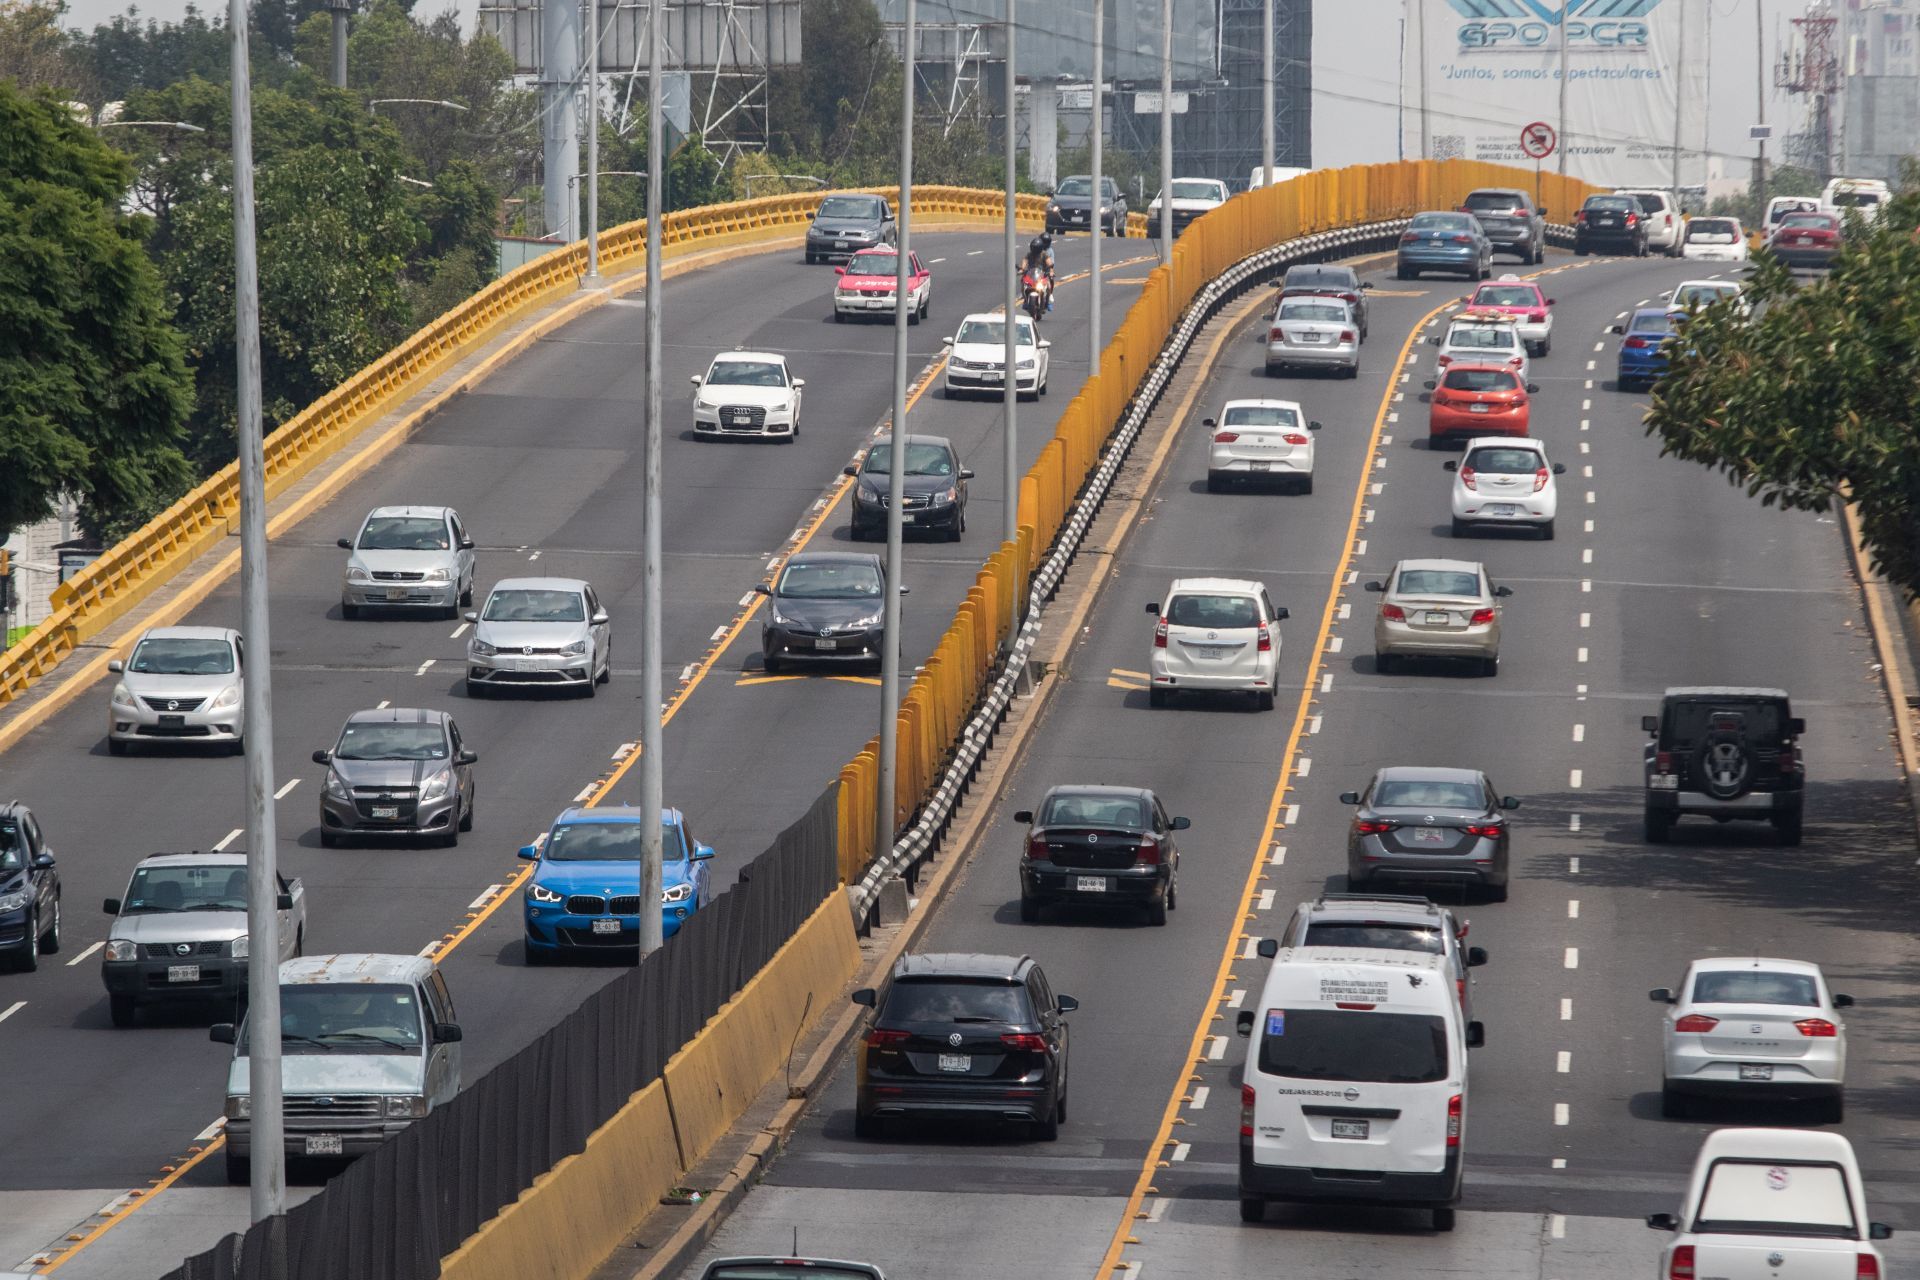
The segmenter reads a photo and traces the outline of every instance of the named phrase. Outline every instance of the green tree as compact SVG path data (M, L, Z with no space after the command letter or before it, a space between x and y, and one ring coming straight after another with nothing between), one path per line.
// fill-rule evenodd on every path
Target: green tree
M179 23L162 23L149 18L143 22L133 10L116 16L75 41L75 54L87 63L97 103L124 99L137 88L157 89L194 76L217 82L226 78L230 55L228 35L223 19L210 20L191 2Z
M1876 564L1890 580L1920 594L1920 453L1914 427L1920 420L1920 192L1911 182L1869 228L1850 221L1845 248L1830 276L1815 284L1799 286L1779 261L1762 251L1747 289L1757 315L1747 322L1724 304L1688 319L1655 397L1647 431L1662 440L1664 452L1712 466L1768 505L1825 512L1849 493L1859 512L1863 538Z
M835 164L837 153L852 148L832 146L836 139L846 144L867 111L874 111L898 123L899 80L891 80L892 95L886 94L888 69L898 73L898 60L886 42L883 24L873 0L803 0L801 20L806 34L798 67L776 69L769 78L769 149L779 155L820 157Z
M42 0L0 0L0 80L8 80L25 89L50 88L69 98L83 93L89 78L84 59L75 57L68 37L58 26L62 6Z
M120 211L131 167L51 97L29 98L0 80L0 530L1 534L52 514L52 500L63 491L80 495L82 527L107 540L138 526L182 491L191 475L179 448L191 399L179 335L170 327L158 276L142 245L143 220Z

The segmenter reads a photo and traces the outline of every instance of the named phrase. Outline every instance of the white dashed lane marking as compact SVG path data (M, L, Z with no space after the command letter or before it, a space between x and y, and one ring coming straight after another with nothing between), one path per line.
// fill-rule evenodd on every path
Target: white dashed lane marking
M217 852L223 851L235 840L243 834L243 830L237 828L232 830L216 844L212 847L212 851Z
M274 799L278 800L283 799L297 787L300 782L300 778L294 778L286 783L274 793Z
M96 941L66 962L68 967L74 967L79 965L104 947L104 941Z

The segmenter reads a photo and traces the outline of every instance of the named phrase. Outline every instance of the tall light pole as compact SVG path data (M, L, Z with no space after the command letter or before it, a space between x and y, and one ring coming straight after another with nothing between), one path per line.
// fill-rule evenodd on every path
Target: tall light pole
M1105 233L1101 212L1104 201L1103 148L1104 118L1104 13L1107 0L1093 0L1092 87L1091 134L1092 230L1089 314L1089 378L1100 374L1102 346L1101 302L1102 298L1102 252ZM1124 227L1115 226L1115 234L1124 234Z
M1274 9L1276 0L1265 0L1263 8L1262 161L1264 169L1262 186L1272 186L1274 182L1275 154L1274 105L1275 88Z
M1568 155L1570 150L1568 129L1569 55L1568 25L1571 6L1563 8L1559 22L1559 53L1558 116L1556 150L1559 175L1565 176L1568 171Z
M1021 292L1015 211L1016 188L1016 0L1006 0L1006 57L1005 90L1007 109L1004 149L1005 206L1004 219L1004 251L1006 260L1007 302L1005 313L1004 458L1004 493L1003 542L1017 542L1019 484L1017 440L1017 322ZM1094 237L1098 238L1098 200L1096 192ZM1031 92L1042 92L1037 81Z
M646 334L647 401L643 445L643 569L641 663L641 799L642 825L639 934L639 950L643 959L663 945L661 902L663 890L663 800L662 571L662 522L663 342L662 311L664 299L662 244L664 137L662 103L662 0L650 0L648 7L648 124Z
M1764 0L1756 0L1756 63L1757 125L1764 126L1766 122L1766 59L1764 49ZM1754 212L1764 233L1766 229L1764 222L1768 197L1768 179L1766 149L1766 138L1762 129L1762 136L1757 139L1758 145L1754 171L1754 182L1756 201Z
M242 632L250 659L244 659L242 707L248 865L248 1039L250 1127L250 1214L256 1222L284 1213L285 1173L282 1102L277 853L272 749L271 652L269 630L258 279L256 251L247 0L229 0L236 321L237 437L240 476Z
M325 6L331 18L330 57L330 83L337 88L345 88L347 84L347 60L348 20L353 8L353 0L328 0Z
M1686 60L1687 42L1687 11L1690 6L1681 3L1678 16L1679 31L1675 66L1677 73L1674 80L1675 94L1670 186L1677 200L1681 181L1682 124L1688 74L1688 65Z
M599 282L599 191L598 122L599 96L598 67L601 32L597 0L580 0L585 7L590 38L586 53L587 108L586 113L587 147L587 264L582 286Z
M1170 263L1173 243L1172 168L1172 77L1173 7L1172 0L1161 0L1162 32L1161 73L1160 162L1160 256L1163 263Z
M897 706L901 663L900 640L900 588L902 577L902 516L907 441L908 307L914 116L915 41L915 0L905 0L902 52L902 126L899 169L896 302L887 515L886 588L884 593L878 788L874 816L874 852L882 858L892 849L895 837L894 804L897 787ZM1015 371L1010 367L1005 373L1011 382Z

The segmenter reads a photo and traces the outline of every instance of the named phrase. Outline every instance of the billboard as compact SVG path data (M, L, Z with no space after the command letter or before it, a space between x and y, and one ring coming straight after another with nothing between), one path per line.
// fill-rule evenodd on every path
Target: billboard
M1402 152L1410 158L1462 158L1517 165L1532 163L1521 147L1521 129L1531 121L1545 121L1558 131L1567 174L1603 185L1674 185L1677 145L1680 181L1692 181L1703 161L1697 149L1704 107L1703 6L1711 0L1406 0L1401 116ZM1542 167L1560 172L1558 153ZM1689 66L1688 40L1696 43Z

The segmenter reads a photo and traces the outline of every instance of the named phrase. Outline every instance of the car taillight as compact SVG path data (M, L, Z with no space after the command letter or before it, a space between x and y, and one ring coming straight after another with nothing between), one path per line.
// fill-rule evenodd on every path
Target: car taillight
M883 1048L901 1044L909 1039L909 1033L899 1030L892 1030L875 1028L869 1031L866 1037L866 1044L873 1048Z
M1240 1137L1253 1137L1255 1094L1253 1087L1243 1084L1241 1092L1241 1104Z
M1440 406L1446 406L1453 403L1453 399L1447 395L1443 389L1437 390L1433 393L1431 403Z
M1803 1037L1830 1038L1837 1036L1837 1029L1834 1024L1824 1019L1813 1018L1796 1021L1794 1025Z
M1228 444L1236 442L1239 437L1239 433L1232 431L1220 431L1215 434L1213 438L1214 443L1221 444Z
M1350 343L1356 341L1356 334L1351 330L1342 330L1339 341L1343 343Z
M1464 1007L1466 997L1467 981L1463 978L1456 978L1457 998Z
M1156 623L1154 642L1154 648L1164 649L1168 647L1167 641L1168 637L1168 621L1163 617Z
M1477 491L1477 481L1475 471L1469 466L1462 465L1458 473L1463 484L1467 489Z
M1695 1245L1679 1245L1674 1247L1670 1259L1668 1275L1669 1280L1693 1280L1695 1273Z
M1286 444L1296 446L1304 445L1309 443L1309 437L1304 434L1298 433L1285 433L1282 438Z
M1398 824L1391 820L1359 820L1353 825L1356 833L1365 835L1384 834L1397 829Z
M1358 295L1354 293L1349 292L1336 295L1352 306L1357 306L1359 299Z
M1050 1047L1044 1036L1032 1033L1005 1033L1000 1036L1001 1043L1009 1049L1043 1054L1049 1052Z
M1546 487L1550 478L1550 471L1544 466L1535 471L1533 489L1537 493Z
M1437 357L1437 366L1443 369L1451 363L1453 358L1449 355L1443 353Z
M1626 215L1626 226L1630 228L1636 226L1639 220L1638 215L1631 213Z
M1584 223L1587 219L1587 212L1584 210L1578 210L1575 215L1575 223Z
M1272 327L1269 336L1270 341L1279 341L1284 340L1285 335L1282 329L1278 327Z
M1679 1018L1674 1025L1674 1031L1684 1033L1703 1033L1713 1030L1718 1024L1718 1019L1706 1015L1690 1014Z
M1779 752L1777 758L1777 766L1783 771L1792 771L1798 769L1796 748L1791 747L1782 747Z
M1449 236L1450 243L1471 244L1473 239L1470 235L1463 233L1457 233Z
M1403 234L1399 241L1402 245L1417 243L1420 237L1416 234L1410 231Z
M1665 751L1660 751L1656 754L1655 767L1657 773L1671 773L1673 769L1672 753Z
M1479 838L1488 839L1498 838L1502 832L1502 827L1498 825L1469 825L1463 829L1466 834Z
M1400 606L1389 604L1384 604L1381 609L1381 617L1387 621L1405 622L1405 612Z
M1039 836L1030 836L1025 847L1025 856L1030 859L1043 859L1049 857L1050 851L1050 846L1047 840Z
M1449 1099L1447 1118L1447 1146L1451 1148L1460 1146L1463 1112L1463 1095L1454 1095Z
M1547 317L1547 313L1543 310L1536 310L1529 313L1529 321L1536 323L1545 321Z
M1653 345L1647 339L1635 336L1628 336L1622 345L1625 349L1645 349Z
M1261 625L1257 632L1257 652L1271 652L1273 648L1271 632L1266 625ZM1298 442L1304 444L1304 438Z
M1523 362L1521 356L1516 356L1509 359L1507 363L1516 369L1520 368Z
M1881 1274L1877 1257L1868 1253L1856 1253L1856 1280L1878 1280Z
M1495 610L1491 608L1477 609L1470 615L1470 625L1489 625L1493 623L1495 618Z

